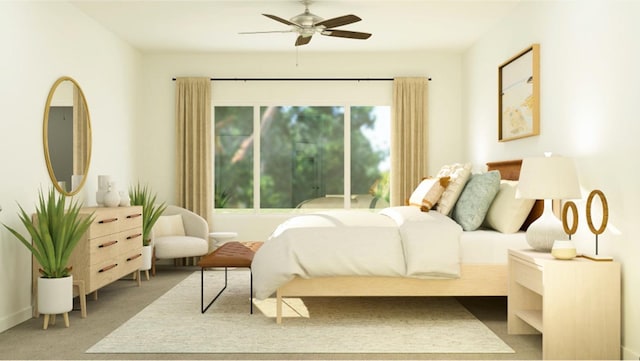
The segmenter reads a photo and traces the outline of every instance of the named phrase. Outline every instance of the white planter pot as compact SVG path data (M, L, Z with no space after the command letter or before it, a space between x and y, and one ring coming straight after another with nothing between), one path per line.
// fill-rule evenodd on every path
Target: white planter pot
M153 246L151 245L147 245L149 246L143 246L142 251L142 265L139 270L145 271L151 269L152 265L153 250Z
M61 278L38 278L38 287L37 298L38 312L44 314L59 314L69 312L73 309L73 277L71 276Z

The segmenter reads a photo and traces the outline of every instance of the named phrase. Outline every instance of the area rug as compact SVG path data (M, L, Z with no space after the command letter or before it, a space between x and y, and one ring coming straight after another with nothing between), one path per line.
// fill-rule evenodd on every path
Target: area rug
M86 351L88 353L515 353L512 349L452 297L359 297L286 299L289 306L285 311L282 325L275 324L274 300L256 301L253 316L249 312L249 273L245 269L229 271L228 288L206 313L200 313L200 271L191 275ZM205 276L205 299L211 299L224 284L224 271L206 271Z

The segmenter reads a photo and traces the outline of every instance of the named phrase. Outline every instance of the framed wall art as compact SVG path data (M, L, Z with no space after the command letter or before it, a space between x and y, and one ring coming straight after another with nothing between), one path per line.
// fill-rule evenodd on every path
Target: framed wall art
M540 65L539 44L535 44L517 54L499 67L498 84L499 121L498 128L498 141L503 142L538 135L540 131L540 111L539 107L540 89Z

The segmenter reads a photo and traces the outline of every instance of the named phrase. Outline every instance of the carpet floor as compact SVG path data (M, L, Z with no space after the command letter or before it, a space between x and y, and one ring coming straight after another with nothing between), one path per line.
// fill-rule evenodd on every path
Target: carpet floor
M249 315L249 272L245 269L229 271L229 281L227 289L205 314L200 313L200 272L195 272L88 350L89 353L365 353L513 353L514 351L456 300L450 297L358 297L287 299L286 303L290 306L282 325L275 324L274 300L258 301L255 314ZM206 299L211 299L224 284L224 271L205 271ZM137 337L149 329L149 325L153 325L153 337L146 338Z
M71 326L67 329L61 321L47 330L42 330L42 318L31 318L11 328L0 333L0 359L23 360L289 360L482 360L506 360L517 359L524 360L541 359L541 335L511 335L507 334L506 313L506 297L456 297L456 300L513 349L516 353L377 353L369 352L344 354L340 353L141 353L87 353L86 351L105 338L196 271L197 267L174 267L170 265L160 265L156 276L138 286L129 278L119 280L99 290L99 298L87 297L88 318L81 318L77 299L75 299L75 310L70 313ZM154 339L156 325L147 325L145 329L131 339ZM243 304L243 312L248 313L248 297ZM287 327L294 319L285 319L283 326ZM173 317L170 323L180 323L180 319ZM199 314L199 292L196 298ZM213 313L212 308L206 314Z

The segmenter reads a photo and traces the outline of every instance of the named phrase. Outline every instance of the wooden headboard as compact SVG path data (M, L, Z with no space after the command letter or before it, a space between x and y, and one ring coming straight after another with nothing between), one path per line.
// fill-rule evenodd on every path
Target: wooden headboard
M489 171L498 170L501 175L501 179L510 180L518 180L522 163L521 158L516 160L511 160L486 163ZM529 215L525 221L521 229L526 230L529 225L539 217L543 213L544 205L543 200L537 200L534 205Z
M521 158L516 160L501 161L495 162L487 162L488 171L497 170L501 173L501 179L510 180L518 180L522 163Z

